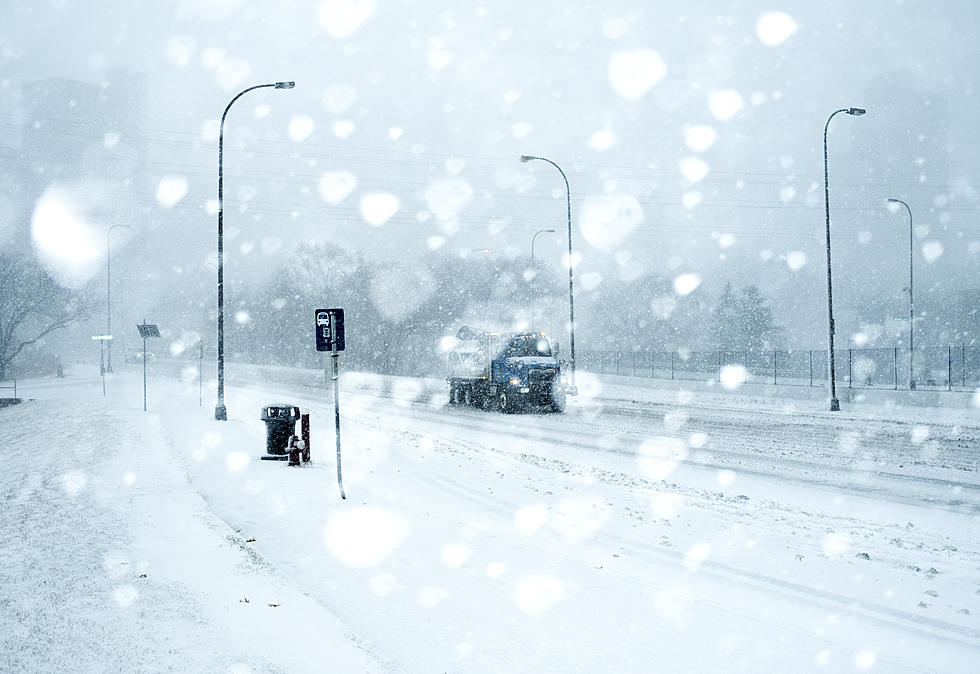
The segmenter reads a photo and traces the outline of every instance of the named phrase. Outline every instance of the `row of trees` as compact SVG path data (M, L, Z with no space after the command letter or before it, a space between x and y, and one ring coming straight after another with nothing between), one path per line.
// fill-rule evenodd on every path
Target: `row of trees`
M567 291L558 276L546 268L528 269L527 259L457 258L433 254L411 266L379 267L350 250L323 244L300 246L270 280L248 292L240 307L248 316L246 321L226 330L226 349L244 359L315 367L321 357L311 350L311 323L314 310L328 305L346 308L348 357L353 366L386 373L432 374L442 371L443 357L438 348L443 337L453 335L461 325L511 330L528 328L532 272L537 311L536 326L563 337L567 313ZM753 285L736 294L729 283L714 303L699 293L678 297L669 279L649 275L632 282L607 282L592 291L578 290L587 300L588 311L578 313L579 349L602 348L665 350L689 348L749 351L780 347L783 334L761 292ZM643 310L629 309L640 304L636 298L648 298Z
M424 374L442 371L442 357L438 351L443 336L452 335L464 324L514 329L522 318L515 307L526 307L530 301L529 284L525 282L520 262L471 258L467 260L434 255L410 265L381 266L369 262L359 253L332 245L301 245L267 282L247 292L239 307L248 317L241 324L226 327L226 349L244 359L312 366L320 362L320 356L311 350L313 311L330 305L345 308L348 357L352 365L384 373L402 372ZM536 284L545 286L554 281L541 269Z
M720 297L714 300L702 292L680 295L675 292L672 279L655 275L646 275L630 282L616 281L604 283L603 291L594 294L584 321L580 325L585 348L633 350L670 351L681 349L704 350L751 351L776 348L783 345L785 331L777 325L771 309L761 291L754 285L746 286L737 294L729 282Z
M329 305L346 308L348 356L351 366L386 373L436 374L442 372L443 358L439 346L445 336L454 335L461 325L505 330L528 329L532 287L535 293L536 326L563 337L567 318L567 291L560 276L544 266L530 271L526 258L496 259L477 254L465 259L434 253L409 265L382 266L369 261L359 252L333 245L301 244L258 286L236 283L233 292L226 294L226 352L233 359L311 367L319 366L322 357L312 349L312 318L315 310ZM592 289L578 288L586 309L577 315L578 349L662 350L693 349L753 350L777 347L782 335L761 292L751 285L736 294L729 284L715 303L700 292L678 297L668 278L647 274L631 282L607 281ZM99 303L94 288L87 294L62 288L28 258L0 254L0 379L9 375L12 362L52 332L88 317ZM201 287L199 302L176 290L187 315L167 319L207 333L207 327L193 324L214 321L208 287Z

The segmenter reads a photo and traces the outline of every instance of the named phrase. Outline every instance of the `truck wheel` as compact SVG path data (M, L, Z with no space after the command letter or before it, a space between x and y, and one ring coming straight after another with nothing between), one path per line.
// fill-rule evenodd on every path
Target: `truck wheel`
M566 393L563 391L557 391L552 393L551 400L551 408L553 412L560 413L566 409Z
M467 406L474 406L474 396L471 388L466 388L463 394L464 401Z
M508 395L506 391L501 391L497 397L497 404L499 411L506 413L511 413L514 409L514 405L511 399L513 397Z
M450 399L450 403L454 405L461 405L464 401L464 397L461 388L457 386L452 388Z

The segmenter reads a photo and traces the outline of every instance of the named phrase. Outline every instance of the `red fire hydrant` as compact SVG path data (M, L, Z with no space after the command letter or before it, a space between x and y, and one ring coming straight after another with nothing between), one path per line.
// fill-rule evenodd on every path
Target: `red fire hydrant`
M299 466L301 463L301 454L305 454L306 443L297 436L293 434L290 438L287 445L288 461L288 466Z

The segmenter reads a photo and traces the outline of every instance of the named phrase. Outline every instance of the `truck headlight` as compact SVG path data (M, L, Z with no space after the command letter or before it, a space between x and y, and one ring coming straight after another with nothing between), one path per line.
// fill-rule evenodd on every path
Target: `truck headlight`
M520 379L515 377L516 378L511 378L509 382L511 386L516 386L520 385Z
M566 385L564 384L568 384L568 377L566 376L562 376L560 379L561 384Z

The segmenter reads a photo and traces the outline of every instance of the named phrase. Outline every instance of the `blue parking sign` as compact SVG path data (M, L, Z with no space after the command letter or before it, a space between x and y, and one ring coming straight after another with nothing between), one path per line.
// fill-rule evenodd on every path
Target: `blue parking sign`
M336 343L336 350L341 351L345 350L344 323L344 311L341 307L332 309L316 309L315 314L315 327L316 347L317 351L333 351L331 332Z

